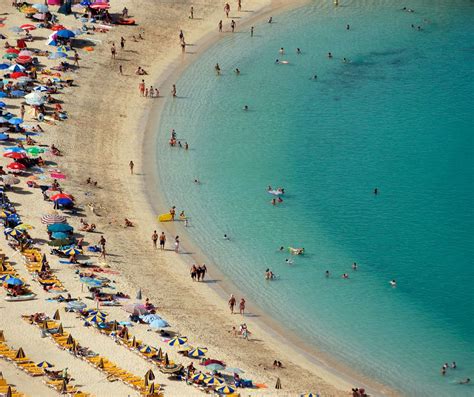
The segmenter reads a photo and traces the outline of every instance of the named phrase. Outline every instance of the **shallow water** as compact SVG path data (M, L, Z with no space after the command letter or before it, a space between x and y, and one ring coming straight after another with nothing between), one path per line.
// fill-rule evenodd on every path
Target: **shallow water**
M474 9L471 1L407 1L415 13L402 12L399 1L379 1L349 1L335 10L331 5L313 4L274 18L275 24L258 23L253 39L248 32L227 35L188 68L177 83L179 97L166 103L160 127L160 144L157 150L160 178L168 204L184 208L191 218L188 233L218 268L245 293L245 297L318 350L326 352L354 369L412 396L473 396L474 387L454 384L458 379L474 376L472 271L474 219L472 207L474 195L472 68L474 49L472 24ZM284 202L272 207L266 186L285 186ZM190 151L167 146L170 128L175 128L179 138L190 143ZM294 265L285 264L288 253L277 252L281 246L305 247L305 256L292 257ZM455 360L459 367L443 377L439 373L443 363ZM279 277L271 283L262 278L267 266ZM213 69L219 61L223 74L218 78ZM276 58L288 60L288 65L274 65ZM398 288L390 288L390 279L397 279ZM351 276L348 281L339 277L346 271ZM243 72L238 77L232 72L237 66ZM354 261L360 266L356 272L350 268ZM281 46L287 50L284 56L277 52ZM423 26L421 31L411 28L411 24ZM324 270L330 270L331 278L324 278ZM300 47L303 53L297 56L295 48ZM232 241L221 238L226 232ZM335 58L326 58L329 50Z

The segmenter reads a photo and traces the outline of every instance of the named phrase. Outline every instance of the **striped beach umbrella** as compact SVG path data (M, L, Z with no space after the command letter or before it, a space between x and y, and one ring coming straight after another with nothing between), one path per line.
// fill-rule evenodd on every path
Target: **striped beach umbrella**
M192 350L188 353L188 357L198 358L201 357L205 356L208 350L207 348L199 348L199 347Z
M309 393L305 393L307 394L303 394L299 397L320 397L319 394Z
M178 346L186 344L186 343L188 340L188 338L186 337L176 337L172 339L167 343L171 346Z
M78 255L82 254L82 250L79 249L75 247L67 249L66 250L62 250L63 253L68 256L74 255Z
M196 382L199 381L203 381L209 377L203 373L197 373L191 377L192 381Z
M103 323L105 321L105 317L100 316L96 315L94 315L87 318L87 321L93 323Z
M210 376L212 377L206 377L208 378L204 379L204 383L205 383L209 386L216 386L221 387L224 382L220 379L214 376Z
M50 363L46 361L43 361L35 365L38 367L41 368L50 368L54 366Z
M41 222L44 224L54 224L59 223L59 224L68 222L65 216L57 214L46 214L48 215L45 215L41 218Z
M92 316L97 315L105 318L108 314L102 311L96 310L92 310L90 311L89 312L89 316Z
M230 386L226 385L222 387L221 387L216 390L218 393L225 394L230 394L234 393L236 389Z
M155 350L154 348L149 346L150 345L146 345L140 349L140 352L146 354L150 354L156 352L156 348Z
M8 228L4 230L4 234L8 235L12 237L17 237L22 235L23 234L19 231L15 229Z

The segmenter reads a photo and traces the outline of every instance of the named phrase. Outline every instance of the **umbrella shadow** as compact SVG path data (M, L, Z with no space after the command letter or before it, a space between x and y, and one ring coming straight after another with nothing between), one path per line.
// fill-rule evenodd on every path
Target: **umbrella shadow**
M219 282L222 280L214 279L210 279L208 280L203 280L200 282L204 283L209 284L214 284Z

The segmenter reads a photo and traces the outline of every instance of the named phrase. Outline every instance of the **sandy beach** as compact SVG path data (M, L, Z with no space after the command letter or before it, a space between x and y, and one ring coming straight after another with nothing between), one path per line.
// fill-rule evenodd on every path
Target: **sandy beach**
M196 248L184 241L181 249L196 255L177 255L172 249L173 236L179 233L179 226L157 224L156 215L174 203L164 203L157 192L161 189L155 174L154 149L160 110L177 77L205 48L218 39L217 22L224 20L224 34L232 34L223 10L224 2L212 0L188 1L112 0L111 13L119 13L125 5L138 24L133 26L112 26L108 33L96 33L90 36L96 43L91 53L78 48L80 67L74 73L74 86L65 88L58 96L68 113L68 120L50 125L43 124L45 133L35 138L40 144L55 145L65 154L60 157L45 154L44 159L54 161L67 178L59 182L64 190L73 194L86 222L98 225L95 233L84 233L84 240L91 245L97 244L101 235L107 239L107 258L105 262L92 253L86 259L119 272L111 275L116 290L129 294L133 302L138 289L156 305L158 313L170 323L172 331L188 337L190 345L209 348L207 357L218 358L245 371L245 377L269 388L241 389L241 395L297 395L312 392L325 396L349 396L351 388L360 385L342 378L330 368L333 363L322 356L323 365L313 362L303 352L286 343L282 331L265 324L257 318L258 310L249 302L250 314L244 317L229 314L225 296L231 290L240 298L237 287L228 282L213 284L212 279L220 279L217 269L210 268L208 282L196 283L189 278L189 262L200 258ZM43 338L39 329L21 319L21 315L44 312L51 316L59 308L63 325L80 343L105 356L135 375L143 376L153 365L94 329L82 326L83 320L73 313L65 313L61 304L45 301L52 294L43 291L26 270L22 257L2 240L1 249L37 295L37 300L9 303L4 301L0 304L1 324L8 345L17 349L21 346L34 362L51 361L57 369L66 368L82 391L98 396L113 395L117 396L140 395L121 382L109 382L102 372L55 346L49 338ZM25 223L35 227L29 232L45 253L49 254L48 237L40 216L53 210L52 203L42 200L40 189L29 189L23 181L8 194ZM236 12L236 2L231 2L231 16L238 21L237 30L246 29L253 20L281 11L284 3L267 0L244 0L242 12ZM20 391L33 396L48 396L56 394L38 378L33 378L0 359L0 370L8 381ZM56 257L49 256L51 267L73 297L82 297L93 309L95 302L85 300L87 295L72 265L60 264ZM182 357L157 334L147 331L145 324L131 328L132 333L148 344L166 349L171 360L187 365L197 361ZM171 381L159 371L155 371L156 383L162 385L164 394L170 396L201 395L201 391L182 382ZM24 14L18 12L5 0L1 4L8 41L12 43L15 37L7 28L25 23ZM146 85L160 89L160 98L142 98L137 87L143 77ZM167 234L167 251L153 249L151 237L154 230ZM29 46L43 49L49 30L39 29L31 33L36 38ZM232 335L231 330L246 322L252 332L251 341ZM112 319L125 322L129 315L119 307L104 308ZM60 23L71 28L79 28L81 23L72 16L60 15ZM21 99L4 99L13 113L18 112ZM182 54L178 35L181 28L188 42L186 53ZM392 393L374 382L364 380L364 384L387 395ZM76 231L81 225L78 216L67 218ZM134 73L139 65L148 72L145 77ZM37 124L27 110L24 123ZM271 365L277 358L285 367L277 370ZM117 48L115 60L110 55L113 42ZM134 227L124 227L125 217L133 223ZM194 19L188 18L191 4L194 8ZM134 162L134 175L130 174L129 161ZM120 48L120 37L126 38L124 49ZM274 389L278 377L283 389ZM6 166L10 160L2 157L1 165ZM97 186L86 182L87 178L97 182ZM132 40L140 34L144 39ZM50 66L58 62L46 60ZM291 6L304 3L296 0Z

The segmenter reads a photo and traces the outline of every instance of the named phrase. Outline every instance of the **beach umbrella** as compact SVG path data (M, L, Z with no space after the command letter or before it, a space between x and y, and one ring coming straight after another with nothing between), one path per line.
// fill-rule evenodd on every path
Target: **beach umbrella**
M168 353L165 353L164 360L164 365L167 366L170 364L169 360Z
M50 29L53 31L58 31L67 29L62 25L58 24L53 25Z
M219 364L213 363L215 364L210 364L206 366L206 369L213 371L221 371L225 369L225 367Z
M50 363L46 361L43 361L35 365L38 367L41 368L50 368L54 366Z
M188 357L199 358L205 356L208 350L207 348L199 348L199 347L192 350L188 353Z
M150 323L149 322L149 327L155 329L160 329L165 328L169 326L167 322L165 320L161 319L155 319L155 320Z
M25 94L25 92L21 90L12 90L14 91L10 91L12 92L10 93L12 97L23 97Z
M181 371L183 367L181 364L174 364L164 367L165 366L159 368L162 373L169 374L173 374Z
M24 24L20 26L21 29L26 30L28 31L37 29L36 26L35 26L31 24Z
M0 102L0 108L5 108L6 106L7 105L3 102Z
M67 380L64 378L63 378L60 390L59 391L60 394L66 394L67 392Z
M8 119L2 116L0 116L0 122L1 124L6 123L8 123ZM7 150L9 149L5 149L3 150Z
M62 250L63 253L68 256L74 255L78 255L82 254L82 250L79 249L74 247L75 248L71 248L64 250Z
M60 38L64 38L66 39L75 37L75 33L72 31L67 29L64 29L57 31L56 36Z
M163 353L161 347L158 349L157 356L160 360L163 358Z
M66 339L66 344L69 345L73 344L74 340L74 337L73 339L72 334L69 334L67 340Z
M58 199L65 198L72 200L73 198L72 196L66 193L59 193L49 197L54 201Z
M81 6L86 7L92 4L92 1L88 0L82 0L80 3Z
M17 160L19 159L23 159L27 158L26 154L21 152L6 152L8 153L4 153L3 157L5 157Z
M7 285L20 286L24 284L24 282L20 279L16 277L10 276L3 280Z
M21 235L23 234L19 231L14 229L9 228L4 230L4 234L8 235L12 237L16 237Z
M192 376L191 379L193 382L204 381L208 376L201 372Z
M9 139L9 135L4 133L0 133L0 141L8 140Z
M61 232L55 232L51 234L52 238L57 240L68 239L68 234Z
M88 311L89 315L98 315L105 318L105 317L109 315L105 312L97 310L90 310Z
M53 317L54 320L60 320L60 314L58 309L57 309L54 314Z
M319 397L319 394L309 393L304 394L300 395L300 397Z
M14 357L17 359L21 359L26 357L26 356L22 348L20 346L20 348L17 352L16 356Z
M154 383L151 383L148 389L148 394L146 395L154 395L155 393L155 387Z
M35 156L45 152L45 149L37 147L30 147L26 149L26 152L30 154Z
M64 233L67 232L71 232L74 230L73 227L68 224L64 223L56 223L48 225L47 230L51 232L60 232Z
M65 175L59 172L53 172L49 175L53 178L56 179L65 179L66 177Z
M131 304L123 306L123 309L127 312L132 314L141 315L147 313L148 311L144 305L142 304L137 303L135 304Z
M218 391L216 392L223 394L230 394L234 393L236 389L231 386L226 385L221 387L215 390Z
M100 316L96 315L95 315L88 317L86 320L91 323L101 323L105 322L105 317Z
M9 68L10 65L6 63L1 63L0 66L0 70L4 70Z
M23 119L22 118L14 117L9 120L9 121L10 124L14 125L18 125L22 123L23 123Z
M99 368L103 369L105 365L104 366L104 361L102 357L101 356L98 366Z
M167 343L171 346L177 346L184 345L188 340L188 338L186 337L176 337L172 339Z
M8 53L12 53L19 54L20 50L17 49L13 47L8 48L5 52L8 54Z
M18 55L21 57L22 56L29 56L29 57L33 56L33 52L29 50L25 49L22 49L19 53Z
M10 78L16 79L20 77L27 77L27 74L23 72L14 72L10 74Z
M94 3L89 6L93 9L109 9L110 7L111 6L107 3Z
M60 198L56 200L53 200L58 204L64 206L69 206L73 204L73 201L71 199L67 198Z
M35 4L31 7L37 10L39 12L43 13L47 13L49 11L49 7L47 5L43 4Z
M155 350L154 348L149 346L150 345L146 345L139 350L142 353L146 354L150 354L156 352L156 348Z
M277 381L275 387L275 389L282 389L281 381L279 377L278 376Z
M23 72L25 69L25 67L17 64L14 64L10 66L9 65L8 70L9 70L13 72Z
M205 383L209 386L221 387L224 382L220 379L219 378L214 376L211 376L204 379L204 383Z
M41 85L40 86L36 86L33 90L37 92L45 92L49 91L48 87Z
M22 171L26 169L26 166L24 164L16 162L15 162L8 164L7 167L8 168L13 171L18 171L16 172Z
M26 64L32 62L32 57L30 56L26 56L20 55L16 58L16 62L22 64Z
M66 217L62 215L56 214L46 214L48 215L44 215L41 219L41 221L43 224L47 224L49 225L66 223L67 221Z
M29 230L35 228L32 225L28 224L22 224L24 223L17 225L14 229L22 231Z
M64 335L64 331L63 328L62 323L61 322L57 330L57 333L62 335L63 333Z
M145 377L146 378L149 380L154 380L155 378L155 376L152 370L151 369L146 372Z
M67 238L65 239L58 239L50 241L47 244L50 246L58 247L65 246L69 245L71 242L71 240Z
M18 58L18 54L14 53L7 53L3 55L2 58L12 60L10 59L14 59Z
M67 302L67 307L68 309L77 310L81 310L87 307L88 306L84 303L79 301L70 301L72 302Z
M10 385L8 385L8 388L5 396L8 397L12 397L13 395L12 389Z
M26 150L20 147L16 146L17 147L12 147L4 148L4 151L7 152L21 152L26 153Z
M143 315L139 316L142 321L146 323L150 323L154 321L154 320L161 319L161 317L156 314L145 314L147 315Z
M0 342L5 342L4 331L2 330L0 330Z
M142 298L142 292L140 288L137 293L136 299L139 300L143 299Z

